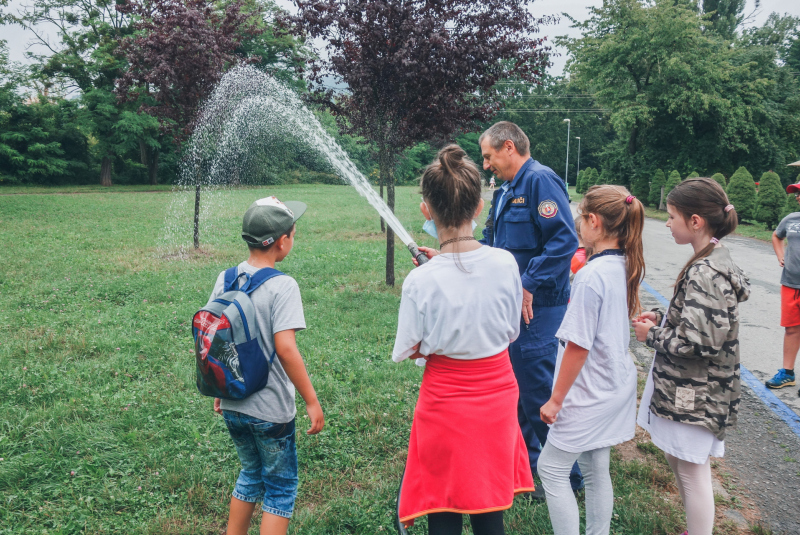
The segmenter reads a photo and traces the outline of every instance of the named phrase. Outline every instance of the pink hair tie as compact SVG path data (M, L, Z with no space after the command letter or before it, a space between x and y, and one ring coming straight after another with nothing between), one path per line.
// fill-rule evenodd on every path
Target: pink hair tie
M724 211L727 213L734 209L734 205L730 204L729 203L726 207L725 205Z
M628 204L632 204L633 201L636 197L632 195L628 195L625 201Z
M716 245L720 243L719 239L715 237L712 237L710 241L712 243Z

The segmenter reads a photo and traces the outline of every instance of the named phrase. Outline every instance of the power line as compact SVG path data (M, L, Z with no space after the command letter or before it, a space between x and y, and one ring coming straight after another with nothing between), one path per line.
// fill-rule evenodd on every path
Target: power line
M508 108L500 110L500 112L531 113L609 113L611 110L599 108L573 109L538 109L516 108Z

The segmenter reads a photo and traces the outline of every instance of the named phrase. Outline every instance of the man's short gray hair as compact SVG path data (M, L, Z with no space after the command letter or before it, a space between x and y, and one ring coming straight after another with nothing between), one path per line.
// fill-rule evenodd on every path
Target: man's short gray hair
M528 138L524 132L514 123L507 121L501 121L496 123L486 130L479 138L479 144L482 144L484 139L488 139L491 145L494 150L500 150L503 146L505 141L509 140L514 144L517 151L521 156L525 156L529 155L530 147L530 143Z

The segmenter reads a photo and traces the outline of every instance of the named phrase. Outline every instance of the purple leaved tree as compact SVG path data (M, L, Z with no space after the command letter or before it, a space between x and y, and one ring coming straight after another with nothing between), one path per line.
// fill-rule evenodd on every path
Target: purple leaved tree
M122 0L116 7L120 12L134 15L137 21L134 25L136 33L122 41L119 48L130 66L117 81L117 93L120 101L144 101L139 110L158 118L163 133L171 135L179 145L188 138L194 128L198 107L211 93L225 71L240 61L254 61L258 58L239 57L235 52L244 39L263 32L258 23L258 9L243 10L244 0L236 0L221 6L208 0ZM199 223L201 183L195 184L194 247L199 249Z
M283 25L296 35L326 42L326 50L309 63L306 75L311 85L311 99L328 107L337 118L340 131L360 136L377 146L381 183L386 184L388 206L395 211L394 170L402 151L421 141L442 141L492 118L502 105L494 84L503 79L537 82L547 62L541 38L534 37L539 25L549 21L535 18L528 10L529 0L425 0L324 0L307 2L295 0L299 12L283 19ZM394 232L387 228L386 285L394 286ZM346 87L339 92L331 87Z

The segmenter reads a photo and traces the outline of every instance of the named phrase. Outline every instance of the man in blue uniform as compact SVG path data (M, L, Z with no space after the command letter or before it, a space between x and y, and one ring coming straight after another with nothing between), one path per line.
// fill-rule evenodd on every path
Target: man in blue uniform
M494 193L481 243L507 250L513 254L518 264L523 286L523 304L521 314L521 335L509 348L512 364L520 390L518 416L522 432L527 444L532 472L537 474L537 461L549 429L540 419L540 409L551 397L558 344L555 335L564 317L570 294L569 272L571 260L578 246L566 185L552 170L529 157L529 139L516 124L503 121L492 125L479 139L485 169L494 173L504 183ZM576 463L570 477L573 490L583 487L582 477ZM538 489L533 498L544 499L543 492Z

